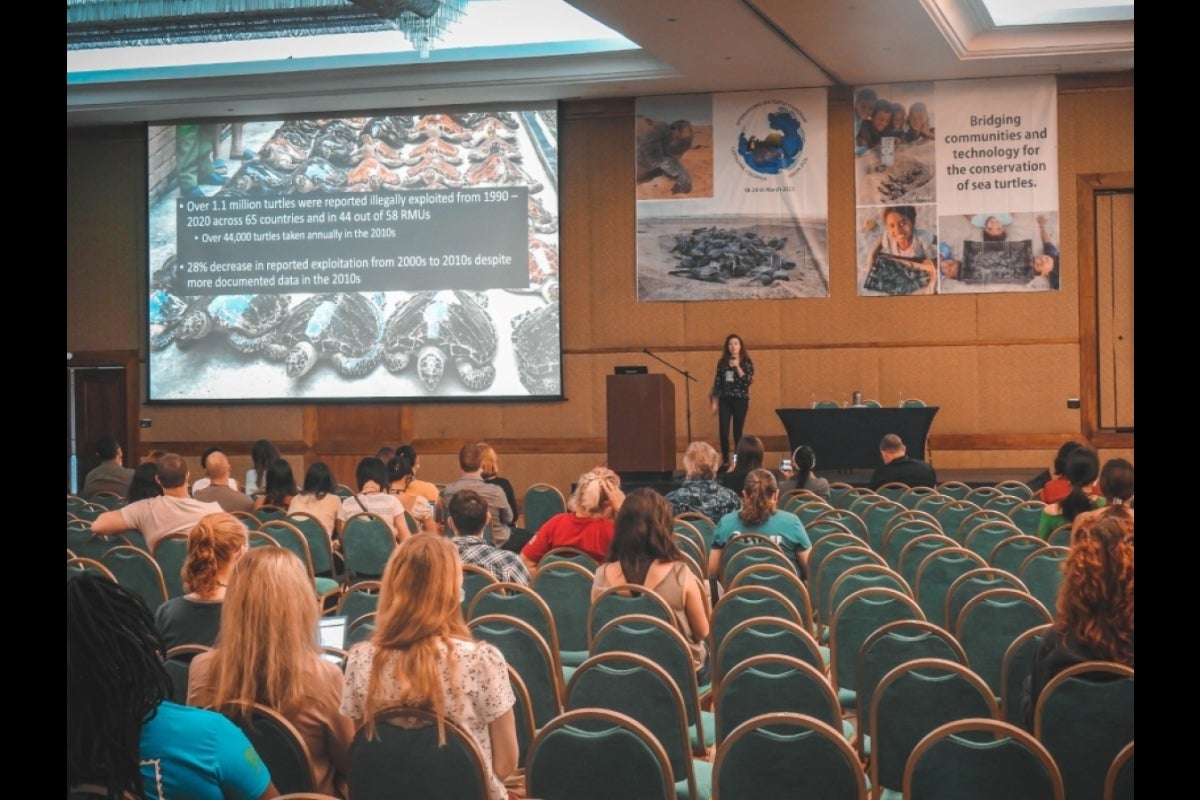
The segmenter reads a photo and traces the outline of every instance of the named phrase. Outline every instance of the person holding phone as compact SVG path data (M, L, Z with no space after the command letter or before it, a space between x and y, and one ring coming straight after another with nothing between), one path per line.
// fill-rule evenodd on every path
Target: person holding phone
M754 365L746 350L741 337L736 334L730 334L725 341L721 358L717 361L715 378L710 395L711 411L719 416L719 435L723 470L729 466L730 442L729 433L732 422L733 443L741 441L749 403L749 389L754 377Z

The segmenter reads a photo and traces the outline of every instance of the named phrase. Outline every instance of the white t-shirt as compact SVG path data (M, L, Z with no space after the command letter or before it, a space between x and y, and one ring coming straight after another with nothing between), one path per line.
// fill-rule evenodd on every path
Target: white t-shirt
M163 495L134 502L119 509L128 528L140 531L152 552L158 540L172 533L187 533L206 515L223 512L223 508L216 502L203 502L190 497L184 498Z

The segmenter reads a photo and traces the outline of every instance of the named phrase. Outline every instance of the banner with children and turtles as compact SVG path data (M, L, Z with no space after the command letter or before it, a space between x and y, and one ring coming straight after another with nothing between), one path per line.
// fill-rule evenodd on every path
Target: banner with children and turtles
M640 301L669 301L820 297L829 296L829 263L827 250L828 180L827 94L824 88L639 98L635 104L638 296Z
M854 95L854 167L857 214L857 283L859 296L910 295L1058 290L1059 286L1057 96L1054 77L1023 78L874 85L857 88Z

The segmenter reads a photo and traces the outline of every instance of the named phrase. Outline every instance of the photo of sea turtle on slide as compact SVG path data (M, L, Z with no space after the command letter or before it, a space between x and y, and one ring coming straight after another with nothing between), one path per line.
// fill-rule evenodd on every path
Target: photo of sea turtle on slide
M664 199L686 197L712 197L711 125L701 126L682 118L669 122L638 114L635 124L636 140L636 179L638 186L638 199Z

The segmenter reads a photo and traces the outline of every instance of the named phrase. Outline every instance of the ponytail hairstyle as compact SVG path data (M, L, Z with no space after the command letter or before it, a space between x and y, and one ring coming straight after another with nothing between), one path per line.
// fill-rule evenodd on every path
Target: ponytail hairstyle
M797 472L796 487L803 488L811 476L815 465L816 458L814 449L807 445L802 445L797 447L793 454L793 465Z
M608 499L612 491L620 489L620 478L616 473L605 467L598 467L578 477L575 490L568 503L568 509L580 516L604 517L612 511L611 503Z
M770 471L759 468L751 471L746 477L743 492L743 505L738 514L741 521L749 525L762 525L776 511L778 496L778 485L775 477Z
M202 595L212 593L218 586L218 575L223 567L238 557L248 542L248 532L243 522L229 513L221 512L205 516L190 531L187 538L187 552L181 573L184 586L187 590Z

